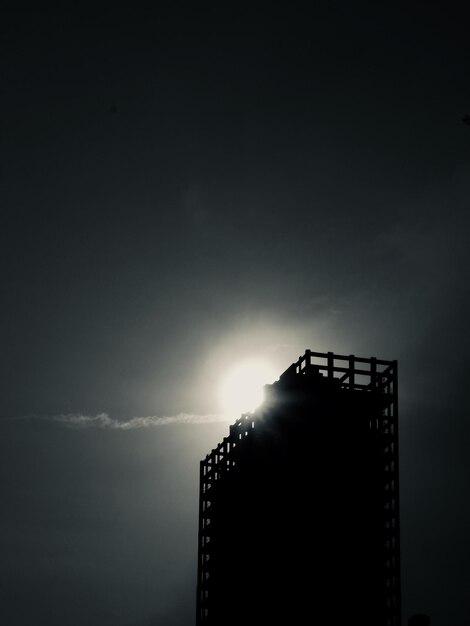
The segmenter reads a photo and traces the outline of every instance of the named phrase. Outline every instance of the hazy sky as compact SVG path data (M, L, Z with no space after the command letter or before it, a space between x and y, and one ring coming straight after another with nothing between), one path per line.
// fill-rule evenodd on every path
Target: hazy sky
M400 376L401 485L404 618L417 611L431 614L433 626L467 626L470 612L469 402L466 390L468 374L470 127L461 121L470 108L468 17L450 4L411 2L326 2L274 5L215 3L209 6L152 3L89 9L71 1L62 9L14 9L4 12L1 24L1 239L3 302L0 312L2 400L1 407L0 621L11 626L194 626L199 461L228 431L228 422L218 421L217 387L228 365L251 354L268 359L280 373L306 349L398 359Z

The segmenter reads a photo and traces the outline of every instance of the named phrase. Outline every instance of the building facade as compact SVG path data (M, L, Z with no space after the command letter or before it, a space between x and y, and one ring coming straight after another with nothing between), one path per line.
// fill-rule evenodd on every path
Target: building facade
M227 437L201 462L197 600L197 626L247 626L277 624L339 624L357 623L362 626L400 626L400 583L397 362L314 352L308 350L274 382L265 387L266 400L254 413L244 415L231 426Z

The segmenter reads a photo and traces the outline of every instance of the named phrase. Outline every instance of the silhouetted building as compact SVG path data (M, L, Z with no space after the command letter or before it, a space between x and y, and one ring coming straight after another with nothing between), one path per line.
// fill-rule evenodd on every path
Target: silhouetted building
M230 428L229 435L201 462L197 608L197 626L322 625L399 626L400 620L397 362L313 352L308 350L273 383L265 387L266 400L256 412L242 416Z

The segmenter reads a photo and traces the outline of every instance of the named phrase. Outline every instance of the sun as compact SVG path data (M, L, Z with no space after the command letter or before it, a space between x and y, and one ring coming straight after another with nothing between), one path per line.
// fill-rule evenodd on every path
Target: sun
M233 418L238 417L243 413L253 412L264 400L263 385L272 383L276 378L273 367L268 361L258 358L248 358L233 365L225 374L220 384L218 395L222 410L228 417Z

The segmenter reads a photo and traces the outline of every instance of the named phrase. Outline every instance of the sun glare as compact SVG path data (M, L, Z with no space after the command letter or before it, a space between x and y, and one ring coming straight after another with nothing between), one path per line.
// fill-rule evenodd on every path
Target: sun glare
M252 358L254 359L247 359L236 364L227 371L219 387L219 400L224 413L231 418L239 417L242 413L253 412L263 401L263 385L273 383L276 377L273 366L268 361Z

